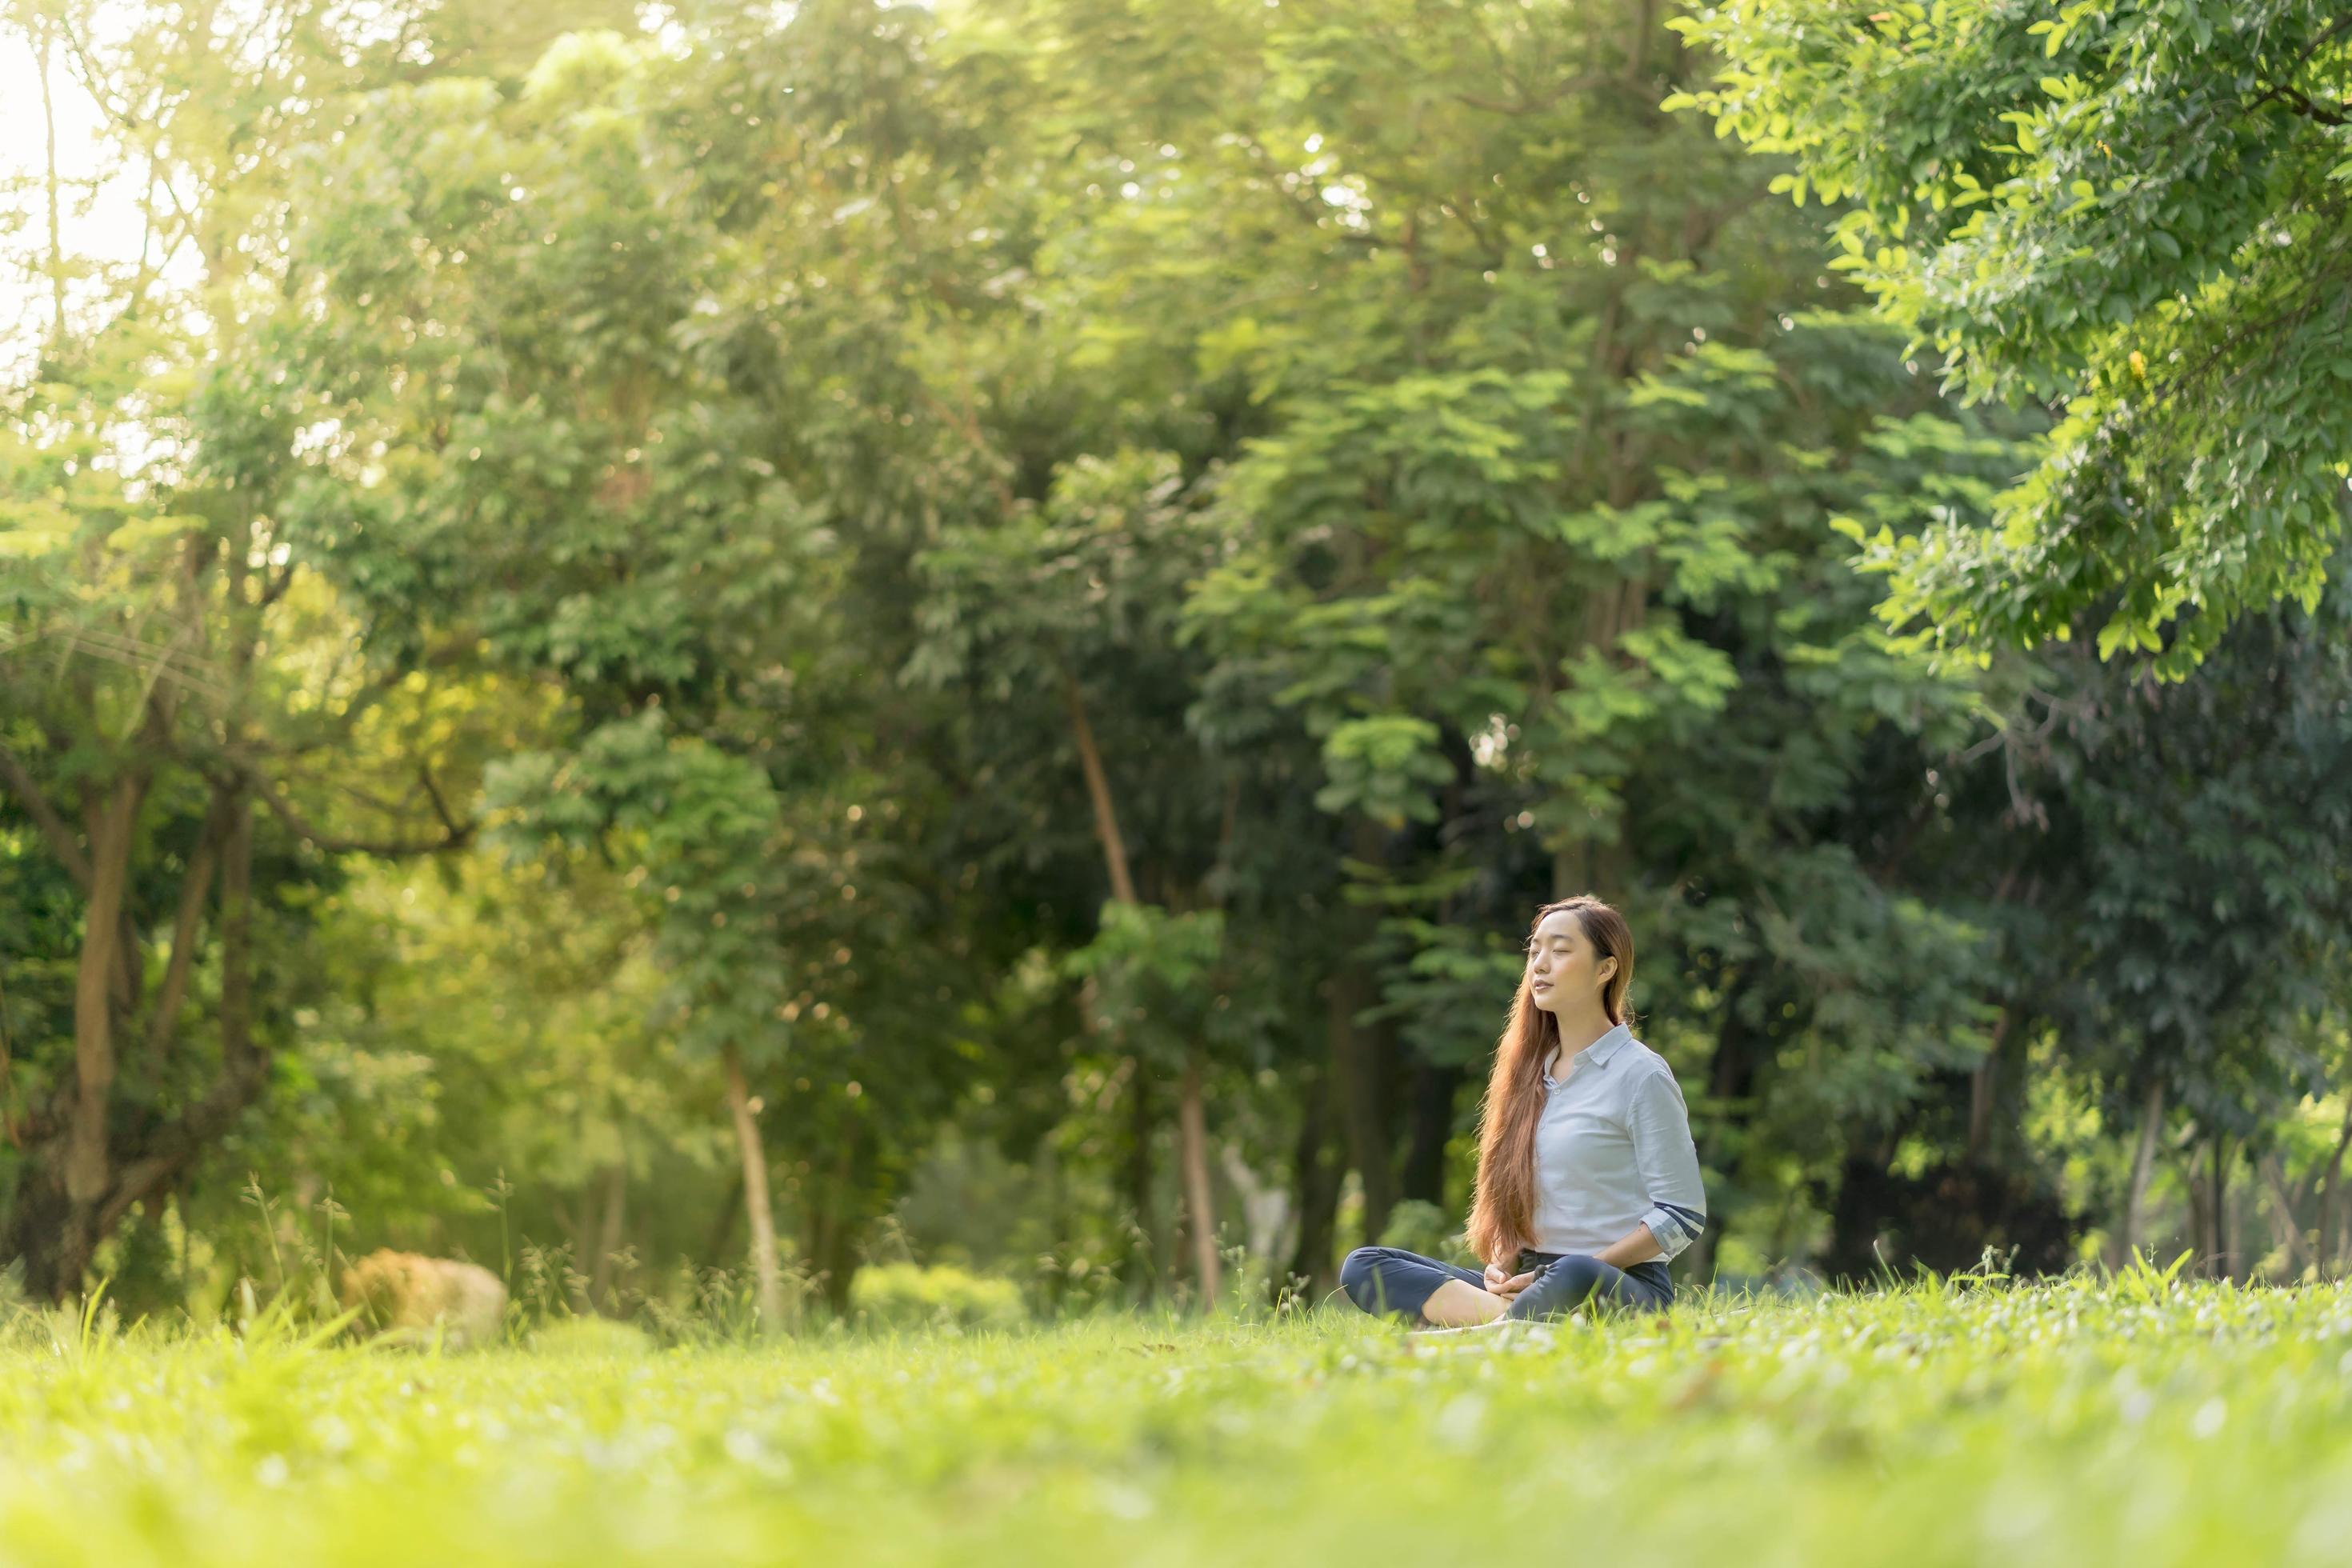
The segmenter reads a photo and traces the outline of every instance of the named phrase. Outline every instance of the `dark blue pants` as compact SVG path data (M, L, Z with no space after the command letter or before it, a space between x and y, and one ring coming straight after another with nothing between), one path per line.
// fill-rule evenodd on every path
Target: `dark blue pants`
M1663 1259L1652 1259L1622 1271L1588 1255L1521 1252L1517 1271L1538 1270L1538 1277L1516 1299L1506 1315L1520 1321L1559 1317L1590 1305L1664 1310L1671 1304L1675 1289ZM1486 1282L1478 1272L1395 1248L1369 1246L1349 1253L1341 1271L1341 1286L1350 1300L1363 1310L1421 1323L1423 1306L1443 1282L1450 1278L1484 1290Z

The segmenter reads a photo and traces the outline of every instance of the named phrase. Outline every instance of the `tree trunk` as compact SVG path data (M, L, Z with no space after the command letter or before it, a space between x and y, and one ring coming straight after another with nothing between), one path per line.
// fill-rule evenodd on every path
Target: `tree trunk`
M254 1039L251 916L252 827L249 799L238 795L226 808L229 826L220 869L221 921L219 1000L216 1016L222 1058L220 1077L201 1100L168 1122L143 1126L136 1142L124 1148L100 1200L63 1251L84 1258L135 1205L168 1192L194 1161L215 1145L268 1086L268 1057ZM61 1279L59 1291L71 1290L79 1280Z
M229 808L230 826L220 870L221 979L218 1020L226 1070L234 1074L258 1075L263 1066L254 1047L251 1031L253 999L251 874L253 846L253 804L249 796L240 796Z
M22 1260L24 1290L29 1300L52 1302L68 1300L81 1289L98 1238L72 1224L73 1210L53 1159L27 1163L17 1185L5 1247L0 1248L0 1258Z
M846 1318L850 1309L852 1288L858 1263L854 1247L860 1227L851 1223L837 1207L823 1214L810 1260L818 1276L819 1288L827 1309L837 1318Z
M65 1145L64 1185L74 1212L69 1223L79 1229L90 1225L90 1214L105 1194L110 1174L108 1146L109 1109L115 1073L112 995L121 963L121 919L132 835L141 791L128 777L112 785L103 808L94 814L90 858L93 875L77 974L75 1010L76 1089Z
M2213 1277L2236 1280L2238 1277L2236 1234L2230 1211L2230 1182L2231 1149L2229 1137L2218 1131L2211 1140L2210 1150L2210 1208L2212 1218L2213 1258Z
M845 1316L850 1307L851 1288L857 1265L856 1245L862 1234L864 1219L861 1147L862 1121L852 1116L842 1128L835 1165L814 1212L810 1247L810 1266L817 1271L827 1307L837 1316Z
M1460 1067L1418 1062L1412 1073L1406 1152L1400 1187L1401 1198L1444 1206L1444 1163L1446 1148L1454 1131L1455 1103L1465 1074Z
M184 869L164 975L149 1016L145 1051L148 1073L158 1071L169 1051L194 970L203 917L223 841L232 829L236 816L229 799L216 795Z
M713 1224L703 1256L709 1267L723 1267L730 1249L730 1242L736 1221L743 1209L744 1186L740 1166L735 1178L729 1184Z
M1698 1149L1703 1165L1717 1169L1729 1153L1728 1141L1732 1132L1748 1119L1748 1104L1755 1093L1758 1053L1750 1049L1753 1029L1744 1010L1744 1002L1754 983L1750 972L1743 971L1727 978L1726 996L1717 1029L1717 1041L1709 1064L1707 1098L1714 1106Z
M1149 1068L1142 1059L1130 1057L1129 1080L1129 1136L1122 1184L1130 1215L1126 1272L1128 1283L1147 1300L1157 1293L1159 1283L1157 1228L1154 1223L1152 1150L1154 1114Z
M590 1271L589 1296L592 1310L618 1317L618 1301L612 1296L615 1268L614 1258L623 1247L626 1183L626 1166L625 1161L615 1160L604 1171L602 1212Z
M1288 1241L1292 1215L1291 1195L1282 1185L1263 1179L1236 1144L1227 1142L1219 1146L1219 1163L1229 1186L1237 1194L1244 1215L1244 1249L1246 1257L1267 1263L1268 1267Z
M1094 815L1098 842L1104 855L1114 900L1129 904L1139 903L1104 767L1092 731L1082 691L1074 674L1063 674L1064 697Z
M1179 1108L1180 1161L1187 1204L1195 1281L1200 1290L1199 1310L1211 1313L1221 1296L1222 1277L1207 1143L1203 1101L1203 1068L1201 1050L1196 1047L1188 1052L1181 1087Z
M67 335L68 279L61 237L61 184L53 97L49 71L53 41L45 17L30 24L37 46L37 68L45 132L48 270L52 294L51 343L62 350Z
M1703 1170L1723 1170L1730 1160L1732 1137L1750 1114L1745 1105L1753 1089L1755 1068L1748 1047L1749 1026L1741 1010L1744 997L1751 984L1749 972L1742 971L1726 976L1727 989L1717 1026L1717 1040L1709 1063L1704 1113L1695 1119L1694 1132ZM1715 1251L1721 1226L1708 1225L1680 1259L1685 1277L1695 1282L1712 1281L1716 1271Z
M1622 900L1626 880L1626 857L1622 845L1592 840L1580 840L1554 850L1552 874L1554 900L1589 894L1612 902Z
M2116 1243L2114 1267L2120 1268L2129 1265L2143 1238L2146 1198L2165 1111L2165 1084L2159 1076L2151 1079L2146 1093L2142 1122L2126 1193L2122 1228Z
M1993 1122L1993 1114L1998 1095L2003 1043L2012 1021L2012 1008L2004 1005L1997 1017L1985 1055L1972 1073L1969 1119L1967 1144L1967 1158L1972 1164L1985 1159Z
M2346 1112L2339 1128L2337 1140L2321 1183L2315 1240L2317 1260L2323 1271L2342 1261L2343 1247L2338 1211L2341 1179L2348 1146L2352 1148L2352 1092L2347 1092Z
M1329 981L1329 1039L1333 1077L1338 1089L1350 1161L1359 1176L1364 1202L1364 1241L1377 1244L1396 1198L1378 1039L1357 1022L1357 1015L1370 1003L1370 977L1353 962L1343 966Z
M1329 1080L1325 1071L1311 1070L1304 1089L1299 1135L1294 1156L1297 1230L1286 1283L1296 1281L1311 1304L1328 1295L1338 1285L1333 1247L1336 1213L1346 1163L1334 1157L1329 1136Z
M1041 1269L1043 1276L1036 1289L1045 1299L1048 1316L1058 1316L1067 1289L1069 1256L1066 1181L1055 1139L1059 1128L1050 1127L1038 1137L1032 1161L1032 1173L1038 1187L1045 1194L1047 1250L1045 1261L1053 1266Z
M2189 1200L2194 1275L2208 1279L2217 1278L2220 1247L2212 1206L2212 1184L2206 1171L2200 1170L2200 1152L2207 1146L2201 1142L2191 1142L2184 1159L2184 1179Z
M772 1336L781 1331L784 1322L784 1302L775 1240L765 1157L738 1047L730 1043L724 1052L728 1096L742 1166L744 1200L751 1226L751 1252L761 1331Z
M2264 1155L2261 1163L2261 1173L2276 1208L2289 1253L2290 1267L2298 1279L2315 1259L2295 1211L2294 1202L2288 1189L2280 1156L2273 1151Z
M1638 0L1633 10L1627 50L1626 73L1628 80L1638 85L1645 85L1644 79L1649 68L1649 52L1654 40L1653 35L1657 30L1654 0Z
M215 850L209 839L199 847L185 871L182 890L182 900L174 921L172 950L167 960L164 976L148 1019L146 1051L149 1072L157 1069L170 1048L192 973L204 906L208 900Z
M1179 1098L1180 1161L1188 1224L1192 1237L1196 1282L1202 1287L1203 1311L1218 1294L1221 1279L1210 1185L1201 1063L1197 1046L1189 1054ZM1064 698L1090 801L1114 902L1140 903L1103 762L1095 740L1082 690L1074 672L1062 672ZM1141 1118L1146 1102L1146 1064L1139 1058L1135 1062L1134 1080L1138 1115L1131 1194L1138 1199L1138 1225L1142 1225L1149 1200L1150 1124ZM1153 1274L1159 1270L1155 1248Z

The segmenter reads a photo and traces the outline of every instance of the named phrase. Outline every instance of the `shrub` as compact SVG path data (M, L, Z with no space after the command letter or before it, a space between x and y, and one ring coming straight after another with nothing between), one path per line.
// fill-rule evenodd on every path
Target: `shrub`
M882 1328L924 1328L1003 1329L1020 1326L1028 1317L1018 1286L1010 1280L980 1275L949 1265L926 1268L907 1262L866 1267L853 1278L850 1294L851 1317L867 1326Z
M1403 1200L1391 1209L1378 1245L1404 1249L1436 1259L1475 1268L1478 1265L1465 1245L1462 1224L1438 1205L1423 1200Z

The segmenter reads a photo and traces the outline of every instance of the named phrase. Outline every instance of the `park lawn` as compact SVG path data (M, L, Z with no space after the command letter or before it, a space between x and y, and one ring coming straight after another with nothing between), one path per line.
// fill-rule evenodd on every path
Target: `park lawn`
M1673 1315L1564 1325L1517 1344L1417 1342L1344 1310L1257 1325L1105 1319L1013 1335L814 1339L774 1347L513 1349L446 1355L196 1337L106 1339L19 1326L0 1365L0 1562L11 1563L1705 1563L1717 1565L2352 1562L2352 1286L2256 1290L2163 1283L2143 1273L2030 1287L1937 1283L1870 1295L1684 1304Z

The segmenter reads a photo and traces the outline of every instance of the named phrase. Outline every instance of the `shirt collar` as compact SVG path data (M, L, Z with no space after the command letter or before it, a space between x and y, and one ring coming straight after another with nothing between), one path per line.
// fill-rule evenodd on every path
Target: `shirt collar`
M1621 1023L1598 1038L1580 1054L1588 1058L1593 1066L1605 1068L1612 1058L1633 1040L1629 1026ZM1544 1075L1547 1079L1552 1079L1554 1070L1560 1066L1557 1048L1548 1060Z
M1591 1061L1598 1066L1606 1067L1611 1058L1633 1040L1629 1026L1622 1023L1614 1026L1588 1047Z

